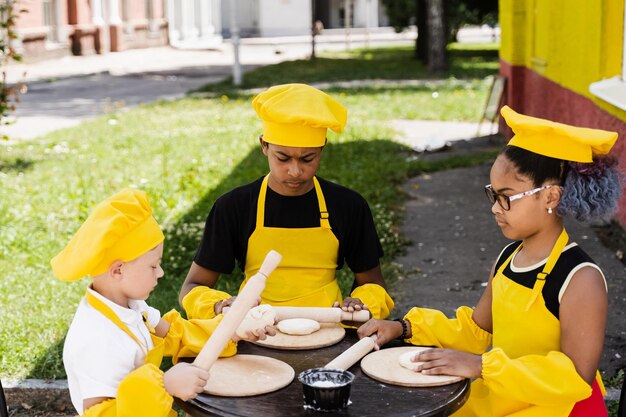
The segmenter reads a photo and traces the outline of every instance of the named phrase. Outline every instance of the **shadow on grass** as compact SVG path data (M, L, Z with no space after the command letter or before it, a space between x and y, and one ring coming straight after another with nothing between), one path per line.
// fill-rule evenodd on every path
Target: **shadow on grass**
M429 73L423 64L415 58L413 49L409 47L391 48L360 49L341 53L334 53L332 57L322 57L283 62L259 68L244 76L244 81L240 88L245 89L297 82L306 83L377 79L392 80L396 79L461 78L483 78L497 73L499 67L498 50L491 47L467 49L459 49L453 48L449 50L449 71L437 73ZM231 77L219 83L205 85L195 92L229 92L233 90Z
M34 365L26 378L49 378L56 379L66 377L62 360L63 354L63 348L65 337L53 345L42 355L38 357Z
M402 186L410 174L448 168L446 161L432 162L426 166L408 158L413 151L404 145L386 139L328 143L325 148L319 172L320 176L358 191L369 203L385 254L380 263L389 286L393 286L397 272L393 259L402 254L408 242L400 235L398 228L401 222L401 208L405 198ZM149 298L148 304L160 310L163 315L172 308L181 309L178 305L178 293L194 257L202 235L203 224L215 200L224 193L236 187L253 181L268 172L267 161L258 145L244 157L217 186L207 191L166 233L165 251L162 264L166 272L164 277ZM63 339L53 345L37 359L28 377L59 377L64 375L62 361ZM235 295L244 276L237 267L233 274L222 276L216 287ZM348 293L352 285L354 275L345 267L337 275L344 295ZM492 156L469 155L456 162L453 166L479 163ZM192 233L186 232L188 224L198 224L202 226ZM163 368L167 369L172 363L164 361ZM172 259L182 260L176 264Z
M29 169L33 166L34 162L33 161L20 158L13 159L0 159L0 172L6 173L11 172L21 172L25 171Z

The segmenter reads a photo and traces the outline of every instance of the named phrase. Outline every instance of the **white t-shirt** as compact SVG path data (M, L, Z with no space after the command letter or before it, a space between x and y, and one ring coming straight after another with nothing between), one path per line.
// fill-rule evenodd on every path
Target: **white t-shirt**
M83 400L95 397L116 397L119 384L132 371L145 363L146 352L132 338L101 313L89 305L84 297L80 303L69 329L64 345L63 358L72 402L79 415L83 415ZM159 323L161 316L159 311L149 306L143 300L131 300L128 309L116 304L88 287L87 291L105 303L149 350L153 347L149 331L143 321L142 313L147 312L149 325L155 327Z

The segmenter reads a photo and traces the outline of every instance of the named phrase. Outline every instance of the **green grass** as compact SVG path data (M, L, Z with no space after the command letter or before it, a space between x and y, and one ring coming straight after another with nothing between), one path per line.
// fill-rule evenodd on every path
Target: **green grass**
M163 312L177 306L177 294L198 245L205 219L215 199L224 192L266 173L267 166L256 140L261 127L250 105L251 95L228 88L220 92L213 86L216 96L157 103L111 114L30 142L0 146L0 269L2 276L0 283L0 378L16 379L27 377L56 378L64 376L61 355L63 339L88 280L66 283L58 282L50 272L49 261L63 246L85 218L93 205L123 187L136 186L148 192L157 218L166 231L166 249L163 262L166 275L148 301ZM399 187L410 173L421 170L409 157L409 149L392 140L394 134L387 121L397 118L442 120L478 120L490 81L446 79L439 83L425 86L381 85L355 89L334 88L327 91L349 108L348 129L340 136L331 135L329 144L324 151L320 175L360 191L370 203L385 252L383 268L389 280L394 276L393 258L403 250L404 242L397 229L401 214L402 194ZM282 72L272 73L272 68L262 68L246 76L250 87L258 86L255 79L274 84L285 82L288 75L295 81L307 82L314 76L326 80L336 79L341 71L343 61L330 65L332 69L300 74L300 62L278 64ZM389 67L372 65L367 72L352 73L344 67L345 77L382 78ZM235 291L241 276L237 273L220 280L221 289ZM374 50L373 54L394 62L410 52ZM347 288L351 277L343 270L340 275L343 290Z
M303 82L307 83L375 79L398 80L440 78L456 78L461 79L476 78L480 79L498 72L498 44L451 44L449 48L450 68L446 73L428 73L422 63L414 58L413 47L404 47L361 49L319 53L315 60L302 60L290 61L257 69L252 73L245 74L241 88L264 87L280 83ZM198 91L221 92L231 90L232 80L228 79L220 83L207 85Z

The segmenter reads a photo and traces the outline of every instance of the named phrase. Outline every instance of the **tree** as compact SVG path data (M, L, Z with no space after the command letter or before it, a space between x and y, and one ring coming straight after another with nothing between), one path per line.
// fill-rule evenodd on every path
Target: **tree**
M427 27L429 43L428 44L428 53L427 66L429 71L433 72L444 71L448 69L447 60L447 40L445 23L444 0L427 0Z
M19 103L19 95L22 87L21 83L14 86L7 84L7 79L6 66L12 61L21 61L22 57L16 51L13 46L13 41L18 38L15 29L15 21L21 13L26 10L15 11L16 0L5 0L0 3L0 66L2 74L0 84L0 125L4 125L10 123L7 119L15 109L16 103Z
M449 0L437 1L435 5L429 0L382 0L391 24L398 33L412 24L416 25L418 35L415 48L415 57L430 67L429 62L429 53L435 53L430 36L433 30L440 31L442 27L446 38L443 45L437 44L437 56L446 55L445 47L448 42L455 41L457 32L463 25L474 24L487 24L494 27L497 23L498 11L498 0ZM428 26L429 9L431 5L436 8L443 7L443 15L436 14L431 17L431 27Z

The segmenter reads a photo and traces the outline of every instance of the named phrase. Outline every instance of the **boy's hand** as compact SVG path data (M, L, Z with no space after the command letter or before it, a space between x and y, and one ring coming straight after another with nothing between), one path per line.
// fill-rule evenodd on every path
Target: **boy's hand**
M182 362L175 365L166 372L163 377L163 382L165 390L171 395L185 401L195 398L198 394L203 392L206 384L209 378L209 373L206 371L189 363Z
M340 307L343 311L350 312L365 310L369 308L358 298L346 297L343 301L341 305L337 302L333 303L333 307Z
M375 351L388 342L401 336L403 331L402 326L399 322L395 321L382 320L378 319L371 319L357 329L357 333L360 339L364 337L374 335L372 334L377 334L377 343L375 347Z
M482 374L482 356L456 350L450 349L433 348L421 352L412 359L413 362L425 362L417 367L416 371L426 375L450 375L468 378L480 378Z
M221 314L226 314L228 310L236 300L237 296L235 296L228 299L223 300L216 303L215 302L214 308L216 315ZM258 297L254 306L258 306L261 302L262 301L261 297Z
M228 307L232 305L237 297L235 296L230 298L219 301L214 305L214 310L216 315L222 314L225 307Z

